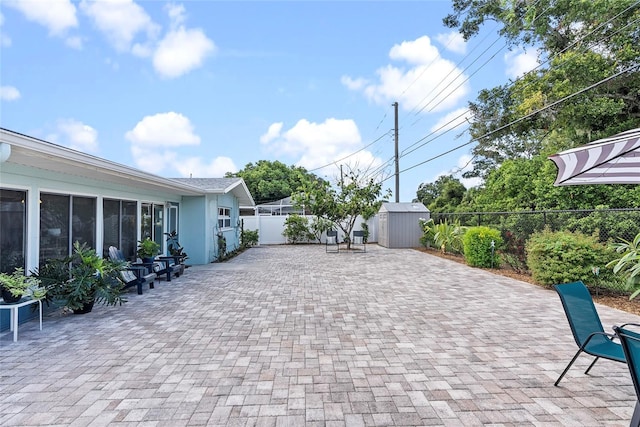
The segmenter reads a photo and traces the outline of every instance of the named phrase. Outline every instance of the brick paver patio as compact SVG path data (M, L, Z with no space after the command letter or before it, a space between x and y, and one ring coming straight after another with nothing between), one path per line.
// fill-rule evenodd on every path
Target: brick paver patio
M558 388L552 384L576 350L556 292L411 250L390 250L370 245L366 254L326 254L323 246L271 246L250 249L228 263L189 267L184 276L169 283L161 282L141 296L131 293L124 307L96 307L92 313L79 316L54 314L45 318L43 331L39 331L36 320L20 326L20 340L14 344L7 332L0 337L0 426L170 426L193 425L274 426L365 426L384 425L627 426L636 400L626 365L602 359L587 377L582 373L592 358L583 355ZM597 306L607 329L614 323L640 322L638 317L605 306Z

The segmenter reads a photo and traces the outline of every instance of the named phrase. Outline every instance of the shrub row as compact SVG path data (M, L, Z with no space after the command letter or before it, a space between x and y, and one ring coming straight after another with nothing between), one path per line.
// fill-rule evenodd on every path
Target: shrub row
M504 237L499 230L485 226L469 227L460 226L459 222L434 224L432 220L427 221L421 220L423 235L420 241L427 247L433 245L444 252L463 253L467 264L474 267L499 268L503 258L512 269L519 270L528 268L534 280L539 284L547 286L580 280L588 284L597 285L619 290L625 288L624 279L614 273L610 267L613 261L620 258L614 249L599 241L599 235L587 235L579 232L559 231L553 232L548 230L533 233L526 242L519 240L511 232L505 232ZM514 257L511 250L516 247L518 256ZM462 242L459 246L454 242Z

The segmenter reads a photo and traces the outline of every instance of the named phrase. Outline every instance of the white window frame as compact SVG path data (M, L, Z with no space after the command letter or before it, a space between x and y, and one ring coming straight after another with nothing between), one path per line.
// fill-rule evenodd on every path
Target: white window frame
M221 229L227 229L231 228L231 208L227 207L219 207L218 210L218 228Z

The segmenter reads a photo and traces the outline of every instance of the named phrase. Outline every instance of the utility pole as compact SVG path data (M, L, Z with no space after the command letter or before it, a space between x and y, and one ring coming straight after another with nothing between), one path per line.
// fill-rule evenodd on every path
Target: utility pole
M399 180L399 161L398 138L398 102L393 103L395 115L395 175L395 202L399 204L399 189L400 185Z

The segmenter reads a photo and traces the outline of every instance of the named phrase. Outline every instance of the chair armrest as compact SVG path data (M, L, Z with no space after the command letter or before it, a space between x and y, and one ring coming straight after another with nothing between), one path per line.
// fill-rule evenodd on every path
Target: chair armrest
M617 335L604 332L594 332L590 334L582 345L581 348L582 349L586 348L587 345L591 339L595 336L603 335L603 336L607 337L611 341L617 338Z

